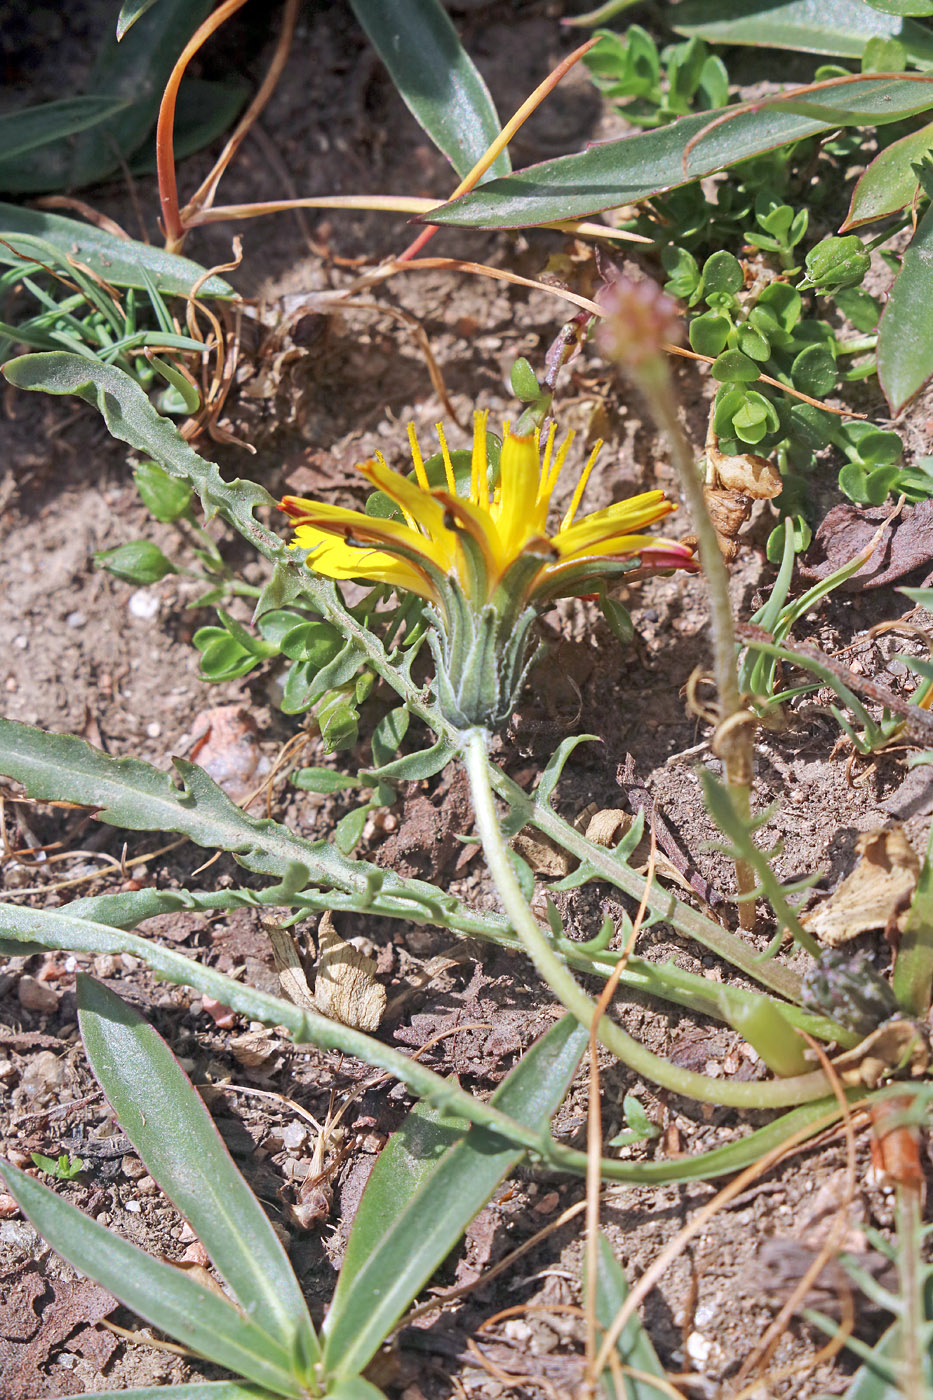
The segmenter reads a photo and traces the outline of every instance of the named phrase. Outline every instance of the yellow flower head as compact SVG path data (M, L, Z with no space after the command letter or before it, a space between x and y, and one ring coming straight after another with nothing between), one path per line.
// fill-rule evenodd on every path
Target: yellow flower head
M412 426L409 431L415 481L390 469L381 455L358 466L360 473L399 507L404 520L381 518L321 502L286 496L280 504L295 523L294 545L309 551L308 566L325 577L383 582L414 593L441 607L445 601L444 579L454 579L475 608L494 600L514 565L521 563L518 605L594 591L608 576L639 566L655 571L695 567L692 551L686 545L640 533L676 509L660 490L646 492L577 519L582 496L601 444L594 449L579 480L568 509L555 533L548 534L547 519L551 500L572 439L571 433L555 454L553 426L542 447L538 436L505 434L500 456L498 485L489 493L485 412L475 414L470 491L460 495L442 426L438 426L447 487L431 488Z
M540 610L556 597L604 593L607 579L637 567L653 571L696 567L689 546L640 533L676 508L660 491L647 492L577 519L581 499L599 449L593 451L558 529L549 535L547 521L551 499L572 438L555 453L553 428L545 440L506 432L500 452L498 482L490 493L485 413L476 413L469 476L458 481L442 427L438 426L445 481L432 486L413 429L409 428L414 480L391 470L380 454L357 468L396 507L402 518L388 518L290 496L280 503L295 524L294 546L308 551L307 566L326 577L381 582L419 595L429 603L427 640L436 661L435 691L442 714L460 730L501 725L513 710L531 662L532 626Z

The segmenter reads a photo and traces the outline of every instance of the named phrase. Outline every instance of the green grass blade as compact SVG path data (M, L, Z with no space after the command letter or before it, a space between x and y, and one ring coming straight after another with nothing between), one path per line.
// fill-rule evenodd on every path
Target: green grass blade
M894 78L863 78L844 88L834 87L795 98L792 90L767 101L757 110L745 110L701 135L712 121L709 112L690 116L654 130L594 145L583 152L550 160L485 184L458 199L430 212L425 220L436 224L480 228L520 227L576 218L637 201L715 172L754 155L841 126L876 125L923 111L933 103L933 76L928 82ZM694 138L699 139L684 160L685 147Z
M354 1221L348 1253L325 1325L325 1370L336 1377L352 1377L364 1368L406 1308L523 1152L485 1129L475 1127L449 1147L452 1124L412 1116L401 1131L402 1148L391 1152L382 1171L378 1163ZM564 1097L586 1044L587 1032L568 1016L539 1040L526 1054L495 1093L491 1103L525 1125L546 1132L549 1119ZM424 1172L424 1155L434 1160L433 1170Z
M189 1221L246 1314L259 1327L290 1351L297 1340L305 1355L319 1357L317 1339L301 1291L286 1254L267 1217L237 1169L208 1112L164 1040L142 1016L96 980L81 975L78 980L78 1018L88 1060L122 1127L155 1181Z
M628 1283L623 1270L604 1234L600 1232L598 1238L596 1277L596 1314L601 1327L607 1331L628 1295ZM636 1312L627 1322L616 1345L620 1361L627 1367L664 1379L666 1374L658 1359L649 1337ZM625 1376L620 1389L615 1388L610 1371L606 1371L602 1378L604 1390L612 1400L657 1400L661 1392L651 1382Z
M91 268L112 285L147 290L141 269L145 267L159 291L166 295L186 295L205 272L204 268L190 260L130 239L123 238L88 224L47 212L0 202L0 266L22 267L23 259L16 255L17 234L40 239L55 246L60 260L72 257ZM211 276L201 289L198 296L231 299L236 295L231 285L218 276Z
M354 12L388 70L407 108L462 178L470 171L499 133L501 125L485 83L460 42L450 19L438 0L354 0L350 0ZM493 176L506 175L511 169L507 154L502 152L490 170Z
M30 1176L9 1164L0 1163L0 1179L36 1228L58 1253L139 1315L198 1354L284 1396L301 1397L299 1382L290 1374L288 1354L224 1298L195 1282L187 1273L157 1260L90 1218Z

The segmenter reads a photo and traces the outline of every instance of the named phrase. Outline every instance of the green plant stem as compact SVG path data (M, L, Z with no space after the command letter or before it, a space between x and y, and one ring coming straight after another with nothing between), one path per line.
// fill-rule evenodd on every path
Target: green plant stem
M129 954L144 961L157 976L214 998L249 1019L284 1028L296 1044L309 1044L355 1056L398 1079L426 1101L523 1146L544 1163L583 1177L587 1166L587 1154L514 1122L423 1065L373 1038L235 980L184 955L124 929L73 916L63 911L15 910L2 923L4 951L30 953L40 949L71 950L108 955ZM724 1174L742 1168L806 1125L817 1133L839 1118L838 1103L833 1096L804 1105L736 1143L717 1148L697 1159L645 1162L603 1160L601 1169L604 1179L636 1184L680 1181ZM873 1101L908 1093L917 1099L929 1099L930 1087L899 1084L872 1094Z
M596 1018L596 1005L579 986L535 919L519 887L497 813L489 774L488 731L474 728L463 735L463 755L470 783L476 823L487 863L509 920L539 974L568 1011L590 1030ZM775 1081L752 1084L717 1079L673 1066L641 1045L606 1017L601 1017L597 1029L598 1039L617 1057L637 1073L671 1091L700 1101L742 1108L784 1107L825 1097L831 1085L822 1071Z
M903 1308L900 1331L902 1351L900 1373L903 1400L929 1400L929 1359L925 1354L924 1339L929 1333L925 1312L922 1259L923 1237L923 1218L921 1197L917 1186L898 1181L896 1185L895 1214L897 1225L899 1289Z
M730 795L738 817L748 826L751 815L750 791L754 772L754 752L751 726L735 720L744 713L737 677L737 645L729 595L728 575L714 527L708 511L693 451L680 422L677 402L666 360L659 353L633 373L650 406L653 416L666 437L699 542L699 552L708 592L714 675L718 695L719 721L714 738L714 751L721 754ZM757 884L753 870L742 860L735 861L737 890L739 896L749 896ZM747 899L739 903L739 921L746 932L755 930L755 900Z
M933 826L931 826L926 856L896 952L892 981L893 989L899 1003L911 1016L926 1017L929 1012L933 985Z

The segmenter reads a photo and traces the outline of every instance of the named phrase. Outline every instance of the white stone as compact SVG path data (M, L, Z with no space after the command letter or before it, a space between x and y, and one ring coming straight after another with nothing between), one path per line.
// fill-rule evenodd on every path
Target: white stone
M159 599L149 588L141 588L132 594L128 602L128 609L133 616L142 620L151 620L157 615L160 605Z

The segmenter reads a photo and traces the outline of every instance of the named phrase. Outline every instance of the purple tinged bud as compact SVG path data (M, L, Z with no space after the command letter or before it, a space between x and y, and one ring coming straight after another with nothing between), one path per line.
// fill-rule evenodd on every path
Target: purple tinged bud
M625 274L620 274L614 281L606 285L598 299L606 313L596 329L596 339L600 349L607 358L636 371L645 368L650 361L657 360L665 344L681 342L683 327L676 303L661 290L657 283L647 277L637 281Z

